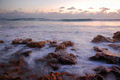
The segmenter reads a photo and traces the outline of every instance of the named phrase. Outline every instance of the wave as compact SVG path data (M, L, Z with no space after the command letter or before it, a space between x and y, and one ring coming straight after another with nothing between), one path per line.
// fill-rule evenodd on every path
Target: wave
M0 21L61 21L70 22L74 22L87 21L120 21L120 19L53 19L39 18L18 18L12 19L0 18Z

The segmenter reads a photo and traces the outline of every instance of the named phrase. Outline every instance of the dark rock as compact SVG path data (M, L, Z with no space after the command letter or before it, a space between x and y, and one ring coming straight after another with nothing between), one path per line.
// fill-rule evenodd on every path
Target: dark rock
M28 78L26 79L32 79L33 80L34 79L35 80L36 77L37 79L38 75L30 75L26 77Z
M27 57L33 52L31 51L27 51L25 52L24 52L20 55L23 55Z
M45 41L41 41L39 42L32 42L27 44L27 46L31 47L32 48L37 48L35 47L40 48L41 48L45 46L46 42Z
M111 42L111 39L109 37L105 37L101 35L98 35L95 37L94 38L91 42L99 43L102 42Z
M98 75L94 74L92 75L80 76L75 80L104 80L104 79L101 75L97 74Z
M12 41L12 44L22 44L23 39L16 39Z
M44 76L42 76L38 79L36 80L75 80L75 79L74 75L72 75L68 73L63 73L65 72L61 73L56 73L52 72L48 75Z
M52 41L54 42L50 42L50 46L48 47L57 47L58 43L57 45L57 41Z
M115 32L113 38L113 42L120 42L120 31L116 31L118 32Z
M0 40L0 43L4 43L4 41Z
M98 74L102 75L106 75L106 74L110 73L110 70L106 67L102 65L100 66L98 66L98 67L94 69L97 73Z

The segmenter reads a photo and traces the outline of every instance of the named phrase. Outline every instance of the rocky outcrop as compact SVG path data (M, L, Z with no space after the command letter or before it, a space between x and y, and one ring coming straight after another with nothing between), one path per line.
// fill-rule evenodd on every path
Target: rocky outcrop
M120 31L116 31L118 32L115 32L113 37L111 38L113 38L113 42L120 42Z
M26 51L20 54L23 55L26 57L31 56L29 55L33 52L31 51Z
M93 47L95 48L93 49L97 51L96 55L95 55L89 58L92 60L99 60L104 61L108 63L115 64L119 64L120 62L120 56L118 55L113 54L109 51L108 50L108 49L101 48L97 47Z
M20 38L14 40L13 39L12 44L26 44L32 42L32 39L31 38L25 39L18 39Z
M75 46L75 43L74 43L70 41L63 41L61 44L65 45L66 47L73 46L71 47Z
M57 41L51 41L50 44L49 48L50 47L57 47L58 44Z
M91 42L99 43L102 42L111 42L111 39L109 37L105 37L101 35L98 35L95 37L94 38Z

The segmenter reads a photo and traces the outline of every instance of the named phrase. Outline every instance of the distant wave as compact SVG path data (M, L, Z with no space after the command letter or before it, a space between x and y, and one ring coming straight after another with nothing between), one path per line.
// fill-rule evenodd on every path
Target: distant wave
M71 22L75 22L88 21L120 21L120 19L53 19L39 18L18 18L12 19L0 18L0 21L60 21Z

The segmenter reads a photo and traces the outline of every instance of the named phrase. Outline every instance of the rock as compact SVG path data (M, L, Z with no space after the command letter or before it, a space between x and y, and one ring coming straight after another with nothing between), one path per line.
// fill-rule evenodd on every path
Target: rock
M111 44L107 45L115 49L120 49L120 45L114 44Z
M120 80L120 67L118 66L112 66L109 68L112 73L113 73L116 79L116 80Z
M113 42L120 42L120 31L116 31L118 32L115 32L113 38Z
M113 55L109 54L105 54L101 52L97 52L96 55L95 55L91 57L90 56L90 60L99 60L104 61L111 64L119 64L120 62L120 56L119 55L115 55L111 54Z
M27 44L27 46L31 47L32 48L37 48L35 47L40 48L41 48L45 46L46 42L45 41L41 41L39 42L32 42Z
M36 77L37 79L38 75L30 75L26 77L28 78L26 79L32 79L33 80L34 79L35 80Z
M0 43L4 43L4 41L0 40Z
M104 80L104 79L101 75L97 74L94 74L92 75L80 76L75 80Z
M71 46L75 46L75 43L74 43L70 41L64 41L60 44L63 44L67 47Z
M106 74L110 73L110 70L106 67L102 65L100 66L98 66L98 67L94 69L97 73L98 74L102 75L106 75Z
M18 39L20 38L14 40L13 39L12 44L22 44L23 39Z
M32 42L32 40L33 39L29 38L24 40L23 39L22 44L26 44Z
M100 48L96 46L94 46L93 49L98 52L104 52L105 50L109 51L108 50L107 48Z
M31 51L27 51L25 52L24 52L20 55L24 55L26 57L31 56L29 55L33 52Z
M111 42L111 39L109 37L105 37L101 35L98 35L95 37L94 38L91 42L99 43L102 42Z
M52 41L54 42L50 42L50 46L48 47L57 47L57 41Z
M42 76L38 79L36 80L75 80L75 79L74 75L70 75L72 74L62 72L62 73L57 72L57 73L52 72L48 75L44 76Z
M57 46L55 50L55 52L59 51L63 50L62 51L66 49L66 46L62 44L61 44Z

